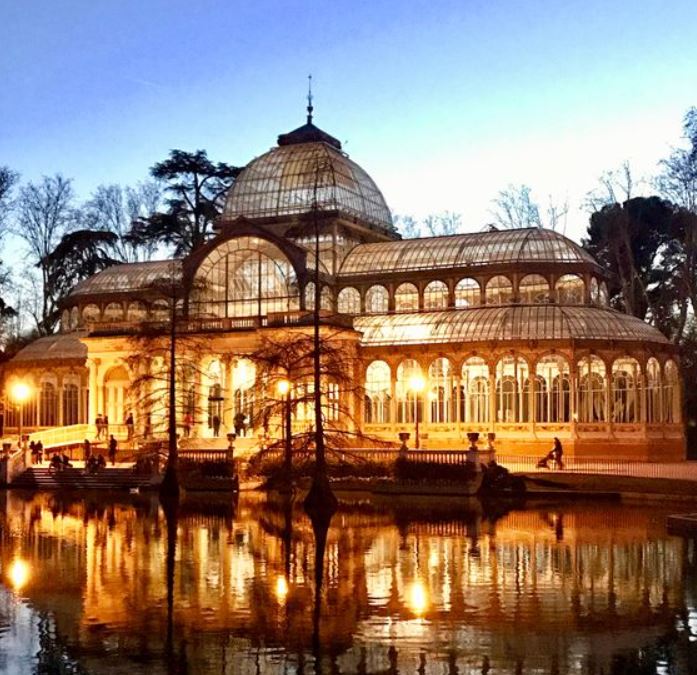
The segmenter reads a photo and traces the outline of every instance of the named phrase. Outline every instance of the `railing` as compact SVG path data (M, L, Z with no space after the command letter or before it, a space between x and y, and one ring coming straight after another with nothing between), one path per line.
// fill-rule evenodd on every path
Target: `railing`
M17 450L0 459L0 484L8 485L27 468L26 459L26 452L18 448Z
M178 452L178 456L180 460L185 460L197 462L212 461L216 461L221 462L228 461L230 455L228 450L212 449L180 449Z

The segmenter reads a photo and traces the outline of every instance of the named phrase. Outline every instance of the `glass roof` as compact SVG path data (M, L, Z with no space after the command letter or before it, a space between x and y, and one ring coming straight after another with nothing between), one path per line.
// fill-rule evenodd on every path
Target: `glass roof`
M82 295L147 290L157 279L170 278L173 272L177 278L181 278L181 260L166 260L114 265L93 276L78 283L70 295L71 297Z
M342 276L373 275L377 272L397 272L429 269L482 266L501 263L545 262L586 263L597 264L594 258L573 241L554 231L540 228L527 228L462 234L386 242L359 244L348 253L339 271Z
M631 340L671 344L658 330L635 317L610 310L591 307L562 307L554 305L518 305L505 307L470 308L466 309L414 314L375 315L355 318L354 328L362 333L361 345L368 346L410 344L428 344L458 342L478 342L496 340Z
M40 338L27 345L14 356L11 362L55 361L61 359L75 359L84 360L87 356L87 346L80 341L76 332L51 335Z
M325 142L304 142L279 146L251 161L236 180L228 195L223 214L224 218L231 219L241 216L252 218L261 217L286 216L309 212L312 206L315 184L319 210L325 211L337 211L392 231L391 215L382 194L374 182L366 172L337 148Z

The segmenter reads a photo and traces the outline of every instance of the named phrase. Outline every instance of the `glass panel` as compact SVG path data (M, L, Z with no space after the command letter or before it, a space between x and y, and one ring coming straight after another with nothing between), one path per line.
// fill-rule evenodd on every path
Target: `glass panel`
M373 361L368 367L366 371L365 394L365 423L390 423L391 389L391 373L389 365L383 361Z
M475 279L469 278L464 278L459 281L455 288L455 306L459 308L479 305L481 301L481 292L479 284Z
M573 305L584 304L585 300L585 284L582 278L575 274L568 274L562 276L557 280L555 288L556 292L556 299L559 304L566 305Z
M367 314L386 313L388 310L388 292L386 288L380 285L376 285L369 288L366 293L365 304L366 305L365 309Z
M536 274L526 275L520 282L519 287L519 298L521 303L526 304L542 304L550 301L550 291L549 284L546 278Z
M444 423L452 421L453 413L453 386L452 367L448 359L444 358L439 358L432 362L429 368L429 390L428 395L430 407L430 422L435 423Z
M413 284L409 283L403 283L395 290L395 310L399 312L414 312L418 311L418 302L419 296L417 287Z
M418 414L418 420L422 422L423 406L422 396L416 383L423 383L423 377L421 369L417 361L413 359L405 359L397 367L396 380L397 421L401 423L414 423Z
M602 422L606 421L607 399L606 368L602 360L595 356L590 356L578 362L578 395L577 414L580 422Z
M528 367L526 362L522 357L504 356L498 362L496 368L497 414L497 421L509 423L524 422L529 422L529 407L525 399L527 394L525 387L528 377Z
M338 312L344 314L360 314L360 294L356 288L348 287L341 290L338 297Z
M479 357L471 357L463 363L461 374L461 397L459 417L461 421L475 424L489 422L489 369L485 360Z
M570 422L570 367L565 358L559 355L550 355L542 358L538 361L535 371L534 389L535 422Z
M449 303L448 292L448 287L444 282L437 280L431 282L425 287L424 294L424 310L435 310L446 309Z
M510 280L505 276L500 275L491 278L486 285L486 304L491 305L499 305L510 304L513 300L513 286Z
M641 421L640 404L640 394L641 388L640 377L641 369L637 359L623 357L614 361L612 368L612 390L613 394L612 403L612 421L616 423L635 423Z

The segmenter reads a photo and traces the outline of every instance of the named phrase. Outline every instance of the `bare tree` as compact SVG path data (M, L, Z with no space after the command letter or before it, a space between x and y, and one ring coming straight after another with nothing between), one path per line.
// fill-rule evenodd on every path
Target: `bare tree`
M401 233L404 238L409 239L418 238L420 235L420 228L418 223L414 217L410 215L395 214L393 217L395 228Z
M439 236L456 234L462 231L462 216L458 213L449 211L445 211L437 214L429 214L420 221L409 215L394 215L395 226L405 238L409 239L425 236Z
M550 194L546 208L543 212L538 202L533 198L531 188L525 185L516 186L511 184L505 189L499 192L496 198L492 200L494 207L490 212L495 220L495 224L506 229L512 229L536 227L563 231L566 226L566 221L569 209L568 199L558 204Z
M625 160L619 168L604 172L598 179L598 186L587 193L584 202L584 209L591 214L601 210L605 206L624 203L634 197L636 187L642 182L635 179L629 162Z
M151 259L157 248L157 243L152 241L134 242L127 237L134 222L148 218L159 210L161 205L162 187L157 181L138 182L135 187L123 187L117 184L99 186L83 207L85 224L91 229L109 231L119 236L114 248L114 256L124 262L137 262Z
M4 232L4 227L10 212L12 204L11 195L12 197L12 191L18 180L18 174L5 166L0 166L0 239Z
M15 234L27 244L31 261L40 270L41 300L39 311L33 315L39 332L45 334L52 332L55 324L57 305L59 300L50 285L50 271L49 256L59 242L63 235L76 228L79 222L79 214L74 205L74 195L70 179L58 174L51 177L44 176L40 183L29 183L21 188L18 196Z
M671 155L660 162L661 172L653 182L659 193L672 202L692 212L697 214L697 108L693 107L686 113L683 124L683 137L689 142L689 147L673 149Z

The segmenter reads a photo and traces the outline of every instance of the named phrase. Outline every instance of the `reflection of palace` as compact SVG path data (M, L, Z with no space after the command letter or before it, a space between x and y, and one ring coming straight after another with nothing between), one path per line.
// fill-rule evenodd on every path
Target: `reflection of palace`
M513 512L491 525L477 508L421 517L412 509L396 513L364 504L342 507L331 524L326 548L321 623L322 652L338 666L330 672L388 672L391 660L403 672L415 672L423 658L427 673L441 673L447 661L480 669L485 656L495 672L514 673L519 662L525 671L550 672L555 662L562 674L593 657L598 673L619 649L638 649L660 639L696 613L689 605L689 580L695 569L687 541L667 537L654 510L605 505L547 512ZM51 611L65 649L97 672L130 659L134 668L145 662L149 673L161 672L167 620L165 559L168 545L166 522L154 503L89 505L41 494L26 502L11 492L2 510L2 571L16 555L26 559L31 574L21 591L38 611ZM255 659L266 673L286 672L299 662L311 660L315 544L310 522L296 508L290 529L283 509L266 506L258 495L243 494L235 519L184 510L179 520L174 586L175 654L184 653L192 672L254 672Z
M262 331L298 331L314 301L314 270L319 264L323 321L345 328L340 337L357 348L360 361L351 375L366 395L340 393L361 429L394 440L397 431L410 430L418 416L426 448L461 446L468 431L495 432L504 451L549 449L553 435L561 437L568 452L581 455L604 455L611 440L613 457L678 459L685 456L679 374L674 348L655 328L607 306L607 274L589 254L564 236L545 229L498 230L401 241L382 195L370 176L341 150L341 142L309 123L278 138L278 146L250 162L230 191L213 240L183 260L116 265L79 284L64 305L61 333L29 344L8 366L7 383L19 378L33 379L37 394L25 410L26 425L44 427L88 421L101 412L120 424L133 406L128 386L134 376L126 358L134 348L126 337L145 321L168 321L168 304L152 290L154 280L174 277L185 292L181 330L207 338L206 353L181 383L180 421L189 412L195 420L194 435L207 436L215 416L229 432L236 413L253 411L254 368L244 359ZM315 226L320 238L319 262L314 259ZM154 357L146 366L155 373L163 366ZM329 398L337 393L325 383Z

